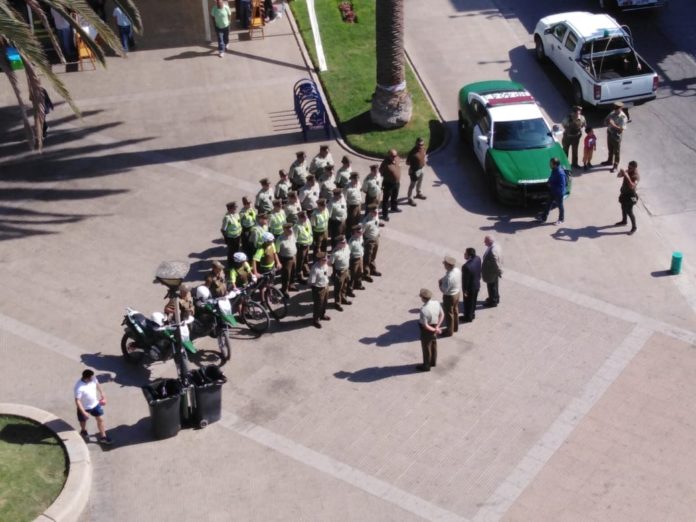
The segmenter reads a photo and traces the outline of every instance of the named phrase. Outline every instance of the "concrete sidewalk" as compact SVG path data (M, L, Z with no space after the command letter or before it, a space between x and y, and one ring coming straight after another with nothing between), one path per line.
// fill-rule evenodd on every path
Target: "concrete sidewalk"
M489 205L474 164L453 144L432 158L426 184L428 200L392 219L384 231L378 267L384 273L342 313L330 310L331 321L320 332L310 327L311 304L306 291L293 299L292 314L260 339L236 338L223 392L224 420L203 430L184 430L174 439L154 442L149 433L148 409L139 387L154 377L175 375L172 364L156 364L144 370L123 363L119 347L123 309L129 305L146 313L162 308L164 288L150 284L155 267L164 259L185 259L192 263L191 279L200 279L211 258L224 256L218 230L226 201L255 193L259 179L289 166L299 148L315 155L320 141L303 144L292 110L292 84L308 74L286 18L269 25L264 40L235 41L224 60L215 56L213 46L141 51L124 60L110 59L108 70L65 77L86 117L80 124L62 104L54 114L46 153L41 159L25 156L19 144L2 145L2 176L0 281L6 297L0 305L0 339L7 378L0 383L2 401L29 403L70 420L74 415L70 391L84 364L96 369L105 381L113 448L91 446L95 482L85 520L192 519L219 520L479 520L604 519L678 519L695 508L692 406L696 366L689 356L695 341L696 320L684 297L668 279L648 276L663 267L659 234L641 214L640 233L630 238L587 227L614 221L618 205L596 201L596 177L578 178L565 230L532 225L530 216ZM467 245L483 252L483 234L496 232L506 252L501 307L478 311L476 321L440 343L439 366L428 375L413 371L421 355L416 325L419 287L436 288L444 254L460 258ZM411 54L432 92L438 90L417 56ZM369 161L355 158L355 169L365 174ZM0 107L13 104L3 88ZM640 474L630 467L639 454ZM344 151L331 144L336 161Z

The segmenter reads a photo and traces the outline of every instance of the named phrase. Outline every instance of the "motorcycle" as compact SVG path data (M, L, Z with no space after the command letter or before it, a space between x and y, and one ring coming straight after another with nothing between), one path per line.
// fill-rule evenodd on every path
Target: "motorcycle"
M124 334L121 341L121 350L125 359L132 363L137 363L146 358L152 361L164 361L170 358L176 358L177 342L176 336L177 324L173 323L156 322L148 318L143 314L130 308L126 308L126 313L122 322L124 329ZM181 335L182 346L181 355L182 374L187 374L190 370L187 353L195 354L197 350L191 341L188 326L195 320L191 317L178 325Z
M196 307L195 320L191 329L191 339L194 340L205 336L209 336L217 339L219 349L221 354L222 364L229 360L231 356L230 328L238 325L233 313L230 300L234 299L240 292L234 290L225 295L217 298L208 298L201 300L199 306Z

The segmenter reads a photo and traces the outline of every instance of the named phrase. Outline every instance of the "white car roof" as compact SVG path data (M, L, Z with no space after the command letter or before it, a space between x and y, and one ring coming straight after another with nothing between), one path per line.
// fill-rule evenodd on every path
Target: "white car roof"
M512 104L508 105L491 107L488 109L491 115L493 122L517 121L544 118L538 106L534 103L523 103L521 104Z
M559 13L542 18L540 21L548 26L563 22L567 23L579 36L585 39L593 39L611 35L625 35L625 32L614 18L604 13L596 14L588 12L573 12Z

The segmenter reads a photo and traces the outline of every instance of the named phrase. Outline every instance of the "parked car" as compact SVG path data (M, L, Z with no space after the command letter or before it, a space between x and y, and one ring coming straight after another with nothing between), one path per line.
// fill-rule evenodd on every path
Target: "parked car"
M537 23L534 34L536 56L541 61L549 59L571 83L573 103L577 105L608 106L619 101L629 106L655 99L658 85L658 76L650 66L635 50L629 31L608 14L594 14L586 12L567 12L544 17Z
M666 0L599 0L600 7L607 10L613 10L630 11L642 9L646 9L666 6L669 2Z
M468 84L461 88L458 99L460 136L472 149L484 172L486 181L492 196L501 203L520 204L542 201L548 198L547 182L550 172L549 163L551 158L558 156L566 172L570 173L570 166L558 140L560 129L550 127L533 96L520 84L512 81L500 80ZM566 195L570 193L570 176L569 181Z

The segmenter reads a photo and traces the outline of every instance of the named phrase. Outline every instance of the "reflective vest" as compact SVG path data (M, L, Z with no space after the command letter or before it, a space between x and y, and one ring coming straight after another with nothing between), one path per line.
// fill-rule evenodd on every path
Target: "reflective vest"
M249 281L252 273L251 267L248 262L244 261L239 267L234 267L230 269L229 274L229 278L232 285L238 286L242 286L247 285ZM236 283L239 282L239 285Z
M236 238L240 236L242 229L239 215L235 213L236 214L226 214L223 219L223 229L226 237L232 238Z
M283 226L286 221L286 215L284 210L279 210L281 211L271 213L270 218L269 227L269 231L275 235L276 237L282 234L283 230Z
M247 209L243 209L240 213L241 224L243 228L249 228L253 227L256 221L257 211L253 208L249 208Z
M265 248L259 248L256 252L253 259L259 263L260 267L266 269L275 267L275 256L276 250L274 244L270 244Z
M263 237L264 233L268 231L268 226L262 226L256 223L253 227L250 233L249 239L253 244L255 248L260 248L263 244Z
M305 246L311 245L313 241L312 228L311 224L308 220L303 224L298 222L295 226L295 234L297 238L297 244Z
M314 232L322 233L326 231L328 222L329 216L328 210L325 209L322 211L315 210L312 217L312 224Z

